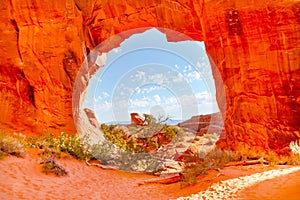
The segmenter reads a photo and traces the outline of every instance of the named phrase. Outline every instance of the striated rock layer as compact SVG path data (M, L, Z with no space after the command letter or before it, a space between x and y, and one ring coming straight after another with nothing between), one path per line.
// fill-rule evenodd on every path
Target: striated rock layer
M224 126L222 117L220 113L213 113L211 114L210 114L194 116L187 120L179 123L178 122L178 126L187 130L194 132L198 136L202 136L205 134L215 134L219 135L220 138L224 138L224 129L223 131Z
M143 1L129 0L67 0L57 1L35 0L2 0L0 4L0 45L2 52L0 59L0 113L0 127L5 130L29 133L40 133L43 129L56 133L62 131L75 132L72 116L72 89L77 72L84 57L82 52L88 51L101 42L113 35L123 31L141 27L155 27L172 29L187 35L196 40L205 42L207 51L210 57L217 90L217 99L225 122L226 138L219 142L220 146L234 147L240 142L265 149L275 149L279 151L287 146L289 142L300 138L300 32L300 3L296 0L271 0L262 2L241 0L224 1L220 0L147 0ZM103 45L102 51L108 51L130 36L129 33ZM179 36L175 38L166 31L169 41L180 40ZM226 105L222 101L226 94ZM222 77L217 74L218 69Z

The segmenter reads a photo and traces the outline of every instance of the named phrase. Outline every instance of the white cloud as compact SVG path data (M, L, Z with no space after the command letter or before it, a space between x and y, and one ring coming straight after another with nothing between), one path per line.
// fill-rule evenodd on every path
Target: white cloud
M198 107L201 114L207 114L217 112L219 112L219 108L217 102L215 101L213 102L208 102L200 104L199 105Z
M184 76L180 73L178 73L177 76L176 76L171 80L174 82L178 82L176 83L180 82L183 82L184 80Z
M196 66L199 68L205 67L206 65L206 63L205 62L201 62L197 61Z
M166 79L167 78L163 75L165 74L153 74L155 75L150 75L148 76L148 80L151 82L153 82L160 85L163 84Z
M106 98L110 96L107 92L102 92L103 99L104 98Z
M192 82L196 80L200 80L201 78L200 73L196 71L191 71L193 72L190 72L186 74L185 75L188 81L188 82Z
M182 106L186 106L191 107L195 105L196 104L195 97L194 95L183 95L179 97L180 103L181 101Z
M209 93L207 92L209 91L204 91L200 92L195 94L195 95L198 102L200 103L213 102L213 96Z
M148 107L150 105L150 101L148 99L144 98L143 99L139 99L129 100L129 107L137 108L144 107Z
M165 104L169 105L178 104L178 99L175 97L171 97L167 98L164 100Z
M140 87L137 87L135 90L136 93L139 94L140 94L142 90L141 89Z
M137 71L136 75L135 73L135 77L137 80L141 80L145 79L145 72L143 71Z
M144 94L148 94L154 91L157 91L161 89L161 87L156 86L153 86L149 87L143 88L141 93Z
M161 100L160 96L156 94L157 95L153 95L155 96L153 97L156 103L159 104L160 104Z
M95 111L98 113L106 112L111 111L112 107L112 104L110 102L106 101L103 102L99 104L94 105Z
M192 66L190 65L186 65L188 66L184 66L184 70L183 71L184 73L188 72L192 70Z
M129 84L120 83L120 85L119 83L115 89L113 94L117 94L119 97L122 96L128 96L128 95L133 93L136 88L133 86Z

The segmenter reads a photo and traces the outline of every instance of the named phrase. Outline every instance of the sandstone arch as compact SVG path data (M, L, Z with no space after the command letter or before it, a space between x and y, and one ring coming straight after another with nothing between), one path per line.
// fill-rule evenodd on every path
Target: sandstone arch
M261 2L241 0L226 1L216 0L154 0L138 1L132 0L122 1L118 0L108 1L93 0L85 1L78 0L48 1L39 0L35 1L11 1L5 0L0 2L0 11L2 34L0 38L0 46L3 50L0 60L0 98L1 107L0 127L5 130L38 133L45 129L55 132L65 131L74 133L71 105L72 86L80 64L83 60L82 49L82 42L85 41L88 48L92 49L94 45L117 33L134 28L143 27L155 27L168 28L186 34L195 40L204 41L209 55L213 61L212 70L219 69L224 83L227 100L227 106L226 110L219 108L226 117L225 123L226 133L226 145L233 147L239 142L266 149L271 148L279 151L288 145L290 141L300 138L300 63L300 33L300 3L296 0L272 0ZM216 81L217 95L221 95L220 82ZM22 76L22 82L16 85L18 76ZM23 97L20 93L32 95ZM22 97L22 109L19 102ZM175 39L169 36L170 42ZM120 41L130 35L123 36Z

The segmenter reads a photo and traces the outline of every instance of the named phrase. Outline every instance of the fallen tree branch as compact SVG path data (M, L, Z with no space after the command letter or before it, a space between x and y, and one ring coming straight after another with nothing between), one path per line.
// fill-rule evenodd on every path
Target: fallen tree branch
M158 179L154 180L144 181L143 183L139 183L138 185L153 184L170 184L175 183L181 181L183 177L182 176L180 172L178 175L171 177L162 179Z
M269 164L269 161L267 161L262 158L263 159L253 160L246 160L242 161L234 162L227 163L224 167L237 166L245 166L249 165L264 164Z
M102 169L108 169L117 170L120 168L117 166L113 166L105 165L98 163L89 163L87 160L86 163L88 166L94 166L98 167Z

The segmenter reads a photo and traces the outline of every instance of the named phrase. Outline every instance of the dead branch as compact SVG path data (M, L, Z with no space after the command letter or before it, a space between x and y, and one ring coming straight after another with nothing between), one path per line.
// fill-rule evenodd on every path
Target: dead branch
M94 166L98 167L102 169L109 169L116 170L120 168L117 166L113 166L105 165L98 163L89 163L87 160L86 163L88 166Z
M160 179L145 181L143 183L139 183L138 185L153 184L170 184L175 183L181 181L183 177L181 176L183 175L179 174L177 175L172 177Z
M262 158L263 159L253 160L246 160L242 161L234 162L227 163L224 167L237 166L246 166L250 165L263 164L269 164L269 161L267 161Z

